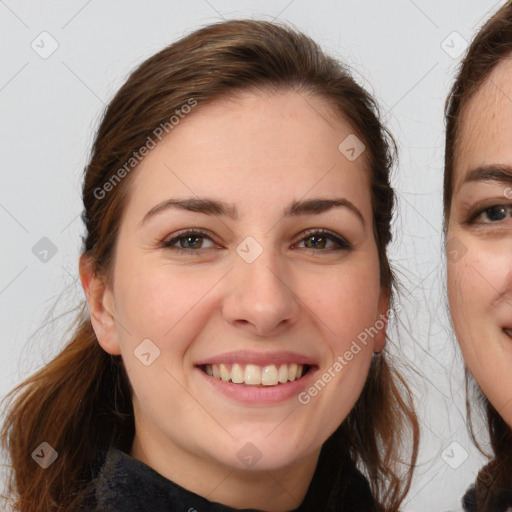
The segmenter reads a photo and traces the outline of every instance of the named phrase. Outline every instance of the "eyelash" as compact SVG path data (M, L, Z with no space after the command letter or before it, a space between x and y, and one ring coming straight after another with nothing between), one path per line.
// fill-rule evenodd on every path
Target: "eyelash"
M512 212L512 204L494 204L470 213L466 222L468 225L479 224L497 224L503 222ZM494 208L505 208L507 217L504 219L493 221L489 220L483 221L478 221L479 216L480 217L488 211L492 210Z
M296 243L299 243L313 236L318 236L330 240L339 246L337 247L326 249L311 249L305 248L304 250L314 253L323 252L339 251L343 250L347 251L352 249L352 245L346 240L325 229L318 229L316 230L307 231L301 239ZM187 249L172 245L180 240L189 237L196 237L205 238L213 242L208 233L202 230L192 230L179 233L171 238L163 240L160 247L187 254L198 253L212 248L202 249Z

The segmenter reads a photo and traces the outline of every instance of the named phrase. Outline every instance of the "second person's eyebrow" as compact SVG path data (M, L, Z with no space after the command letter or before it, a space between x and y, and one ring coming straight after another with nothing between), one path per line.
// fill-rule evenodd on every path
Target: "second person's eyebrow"
M512 166L505 164L492 164L488 165L480 166L468 172L464 180L464 183L483 181L494 181L504 183L512 183Z
M179 209L208 215L221 216L226 216L236 220L238 217L238 212L235 205L231 205L223 201L210 198L172 198L164 201L151 208L144 216L140 224L141 226L150 218L157 214L169 209ZM366 225L363 216L357 207L350 200L343 198L335 198L331 199L321 198L315 198L306 200L292 202L284 211L284 216L295 216L311 214L319 214L327 211L333 208L347 208L359 218L363 225Z

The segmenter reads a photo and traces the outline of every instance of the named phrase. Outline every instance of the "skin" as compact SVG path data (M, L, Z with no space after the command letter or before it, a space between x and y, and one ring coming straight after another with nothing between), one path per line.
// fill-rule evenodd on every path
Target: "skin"
M454 171L454 188L447 233L448 244L455 250L453 258L448 257L448 292L453 323L466 364L484 393L509 426L512 426L512 331L508 332L503 329L512 329L512 217L512 147L509 142L512 131L512 59L507 59L496 67L468 104L462 116L459 143ZM468 181L471 172L482 166L506 166L501 176L490 177L480 176L476 181Z
M353 130L320 99L290 92L281 94L246 93L197 108L148 154L134 174L119 231L111 286L91 272L90 262L82 256L79 270L99 343L109 354L121 354L132 385L136 432L131 455L183 487L214 501L238 508L256 508L269 511L290 510L302 503L315 469L322 445L348 414L363 389L373 352L385 346L385 326L308 405L301 405L295 397L279 404L251 405L235 402L206 385L203 373L194 366L197 361L235 350L262 352L293 351L315 359L319 377L350 347L353 340L389 310L389 296L380 286L378 253L373 233L370 189L365 153L351 163L337 147ZM169 197L213 197L238 206L237 220L168 208L141 224L146 212ZM294 200L314 198L346 198L357 208L362 218L345 206L320 213L283 218L283 209ZM203 228L211 237L194 241L196 253L181 254L160 245L162 241L187 228ZM333 250L337 243L327 240L317 248L304 231L322 227L350 241L352 249ZM158 346L162 354L149 366L144 366L132 352L147 337ZM235 252L237 246L249 235L256 239L264 252L250 265ZM249 441L256 446L262 458L251 469L243 465L236 454Z

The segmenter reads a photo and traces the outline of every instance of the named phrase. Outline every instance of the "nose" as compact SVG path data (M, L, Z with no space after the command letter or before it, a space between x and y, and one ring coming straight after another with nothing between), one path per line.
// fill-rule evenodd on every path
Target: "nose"
M227 322L238 328L244 329L252 334L262 337L274 337L297 322L300 312L300 300L294 292L289 272L285 271L285 262L278 260L274 251L267 246L255 261L249 263L237 255L233 269L229 274L229 290L223 302L223 315Z

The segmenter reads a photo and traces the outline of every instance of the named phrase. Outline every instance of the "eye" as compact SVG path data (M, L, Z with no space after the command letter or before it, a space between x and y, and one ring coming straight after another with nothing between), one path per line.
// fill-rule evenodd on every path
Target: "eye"
M193 252L197 252L201 249L211 249L214 244L210 237L204 232L200 230L193 230L179 233L171 238L167 239L162 242L162 247L178 251L190 253ZM211 247L203 247L203 240L209 240L213 244ZM179 246L175 245L179 243Z
M161 242L161 247L175 251L191 254L214 248L216 245L208 234L201 230L188 230L177 234ZM342 250L348 250L352 248L351 244L341 237L336 235L328 230L310 230L296 245L305 242L305 249L314 252L324 252ZM205 239L212 243L209 247L204 247Z
M508 217L512 216L512 205L494 205L483 210L479 212L472 218L471 222L488 223L496 223L504 220Z
M318 249L333 250L347 250L352 248L351 244L344 239L327 230L316 230L308 232L298 243L306 242L306 249L311 249L316 253ZM326 248L327 241L334 243L334 248L333 246Z

